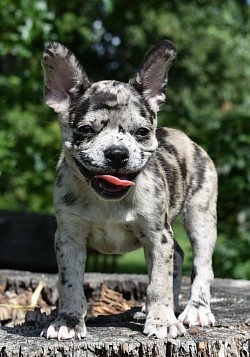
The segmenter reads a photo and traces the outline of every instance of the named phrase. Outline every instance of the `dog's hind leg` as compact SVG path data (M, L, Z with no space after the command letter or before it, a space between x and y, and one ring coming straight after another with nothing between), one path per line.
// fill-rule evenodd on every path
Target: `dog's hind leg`
M196 188L192 187L189 192L188 196L183 209L183 215L184 225L191 242L193 254L193 266L191 278L192 280L191 297L189 302L185 309L179 316L179 321L189 326L199 325L201 326L212 325L215 323L215 319L210 309L210 286L213 279L212 256L217 236L217 231L216 226L217 220L216 211L217 189L217 176L213 165L209 164L204 168L202 185L196 185Z

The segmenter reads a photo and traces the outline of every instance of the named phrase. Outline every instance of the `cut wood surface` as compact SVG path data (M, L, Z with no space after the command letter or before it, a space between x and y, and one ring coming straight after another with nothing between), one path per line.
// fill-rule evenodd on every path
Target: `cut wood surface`
M90 317L87 322L88 332L87 337L81 341L73 340L66 341L48 340L39 336L43 323L27 323L21 326L9 327L3 326L0 330L0 357L19 356L82 356L86 357L101 356L131 356L140 357L145 356L149 357L164 356L219 356L241 357L250 356L250 281L219 279L215 279L212 289L212 309L216 317L216 325L212 327L198 327L188 328L186 336L175 339L158 340L154 338L149 338L142 333L143 322L134 318L135 312L139 311L139 308L133 308L124 313L107 316ZM97 301L100 296L103 283L108 288L121 293L125 299L143 300L147 283L147 277L143 275L127 275L86 273L85 286L88 298ZM35 289L41 279L41 274L23 272L0 270L0 289L11 289L20 293L29 288ZM43 293L46 299L53 305L56 301L58 296L56 288L58 276L45 274L45 287ZM180 312L188 300L190 289L190 282L188 278L183 278L180 299Z

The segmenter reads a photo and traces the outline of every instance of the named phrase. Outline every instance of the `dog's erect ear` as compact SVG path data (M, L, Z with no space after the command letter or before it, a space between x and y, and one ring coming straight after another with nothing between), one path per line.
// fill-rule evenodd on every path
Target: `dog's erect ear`
M151 107L154 111L158 111L160 105L164 103L168 73L169 69L173 63L176 58L176 49L173 43L167 40L164 40L154 47L146 56L138 72L135 77L128 82L135 87L138 91L142 93L143 97L148 101Z
M61 113L65 111L69 108L70 98L79 88L86 89L89 87L90 83L85 72L72 52L59 43L53 41L45 50L43 55L42 64L44 71L44 91L46 104L55 110L56 112Z

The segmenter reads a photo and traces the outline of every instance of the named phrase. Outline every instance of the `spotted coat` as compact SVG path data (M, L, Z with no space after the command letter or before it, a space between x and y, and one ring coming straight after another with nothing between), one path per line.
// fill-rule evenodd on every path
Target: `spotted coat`
M58 164L54 195L54 202L58 226L55 238L55 248L59 271L59 309L57 319L42 333L49 338L67 339L73 337L83 338L86 334L85 319L87 307L83 287L84 273L87 254L86 247L87 241L99 251L108 254L119 254L143 247L149 275L149 283L147 291L145 333L159 338L176 337L185 333L184 324L189 326L214 324L214 317L210 309L210 285L213 278L212 255L216 238L216 219L217 175L213 164L207 153L180 131L168 128L157 128L157 113L165 98L168 71L176 57L175 46L166 40L158 44L148 53L136 75L127 83L110 80L91 83L82 67L72 53L60 43L52 43L45 50L42 63L44 70L46 103L58 113L62 136L62 153ZM175 316L173 304L173 262L174 240L171 224L181 212L183 216L184 226L191 241L194 257L193 261L192 288L190 301L178 320ZM114 179L121 184L113 184Z

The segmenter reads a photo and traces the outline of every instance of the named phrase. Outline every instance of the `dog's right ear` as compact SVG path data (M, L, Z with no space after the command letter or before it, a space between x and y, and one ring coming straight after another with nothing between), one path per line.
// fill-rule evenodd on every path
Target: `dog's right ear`
M91 85L84 70L72 52L60 43L52 42L45 50L43 55L42 64L44 71L44 87L45 101L48 106L54 109L57 113L61 113L67 111L70 103L70 99L75 92L80 89L85 90Z

